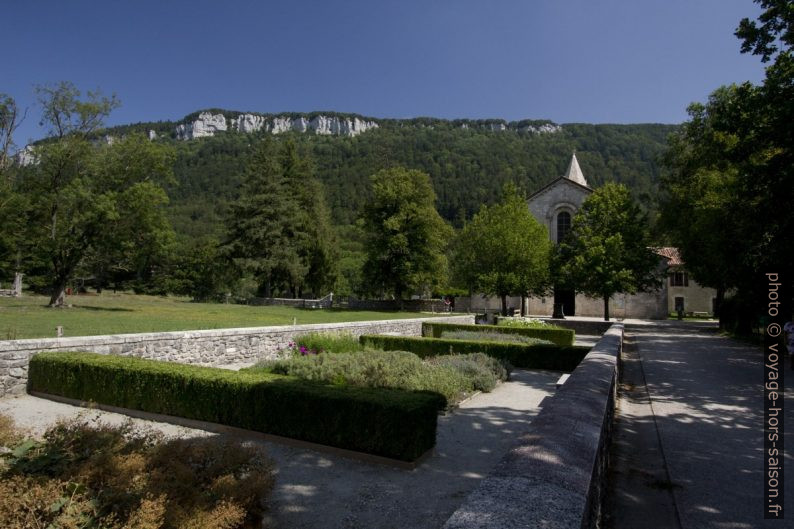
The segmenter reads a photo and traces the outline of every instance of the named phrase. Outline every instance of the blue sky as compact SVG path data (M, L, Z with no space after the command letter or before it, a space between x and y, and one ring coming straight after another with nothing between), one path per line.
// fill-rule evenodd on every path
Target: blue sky
M688 103L705 100L711 91L722 84L763 79L763 66L756 57L741 54L733 32L742 16L756 17L761 10L749 0L600 0L429 0L377 1L341 0L241 1L163 0L157 1L11 0L1 9L4 18L0 41L4 54L0 76L0 91L12 95L30 114L15 138L20 146L40 135L33 85L68 80L84 90L100 88L106 93L116 93L123 104L111 117L108 124L178 119L195 110L211 107L264 112L333 110L379 117L550 119L558 123L581 122L597 123L682 122Z

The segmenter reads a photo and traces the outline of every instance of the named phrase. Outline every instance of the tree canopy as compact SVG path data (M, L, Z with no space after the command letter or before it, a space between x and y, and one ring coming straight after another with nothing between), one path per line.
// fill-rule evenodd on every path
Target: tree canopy
M794 202L794 129L794 59L792 55L794 2L759 0L764 10L758 21L742 20L735 34L743 41L742 52L760 55L762 62L771 62L762 85L747 83L719 88L712 93L706 104L694 103L688 109L690 119L671 140L665 160L670 172L662 181L665 198L662 218L672 240L679 248L686 265L700 283L718 288L719 297L728 290L735 292L729 310L720 310L721 324L742 333L748 333L765 306L761 298L765 295L765 272L785 273L783 289L791 292L794 255L784 242L794 230L794 214L791 207Z
M447 272L446 246L453 232L435 209L435 196L428 175L420 171L397 168L381 170L372 176L372 198L364 213L364 228L367 233L367 256L364 265L364 274L372 291L379 294L390 294L399 300L416 290L429 292L445 283Z
M557 247L554 267L558 284L572 288L591 297L600 298L604 301L604 319L609 321L609 298L618 293L634 294L639 291L645 291L658 286L657 266L660 259L650 247L647 220L631 197L627 188L621 184L608 183L595 191L586 198L573 220L571 230Z
M150 274L146 261L151 255L160 251L173 236L163 210L168 198L160 185L172 175L173 153L167 146L151 144L139 137L130 136L109 144L93 144L85 136L102 125L102 120L117 104L114 98L106 98L97 93L90 93L83 100L79 91L69 83L54 85L38 89L45 121L52 135L51 140L36 146L34 154L39 163L28 166L20 176L19 189L28 199L28 210L20 215L26 219L25 245L30 262L41 265L42 279L49 283L51 295L50 306L63 306L65 289L80 265L86 264L86 258L93 254L99 269L112 265L134 269L139 276Z
M488 295L496 295L501 298L503 315L507 313L506 296L511 295L525 296L531 292L540 294L548 285L551 244L546 228L537 221L530 212L525 199L514 185L506 185L500 202L491 206L483 205L470 222L466 224L455 239L452 268L456 282L472 291L482 292Z
M235 262L242 273L254 275L259 284L261 294L269 298L276 292L297 296L301 295L304 286L308 286L317 294L332 287L336 280L335 235L331 226L321 186L312 176L310 162L300 156L294 143L288 141L279 148L271 141L265 140L259 144L247 166L244 186L240 197L232 206L228 219L225 251Z

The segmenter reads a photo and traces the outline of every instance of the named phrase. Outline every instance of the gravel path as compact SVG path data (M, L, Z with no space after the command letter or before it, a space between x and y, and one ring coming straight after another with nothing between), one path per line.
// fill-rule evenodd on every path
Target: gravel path
M264 442L278 469L276 487L270 498L269 527L286 528L410 528L421 529L438 529L525 430L537 412L542 400L553 393L559 373L548 371L516 370L510 382L500 384L493 392L480 394L465 402L454 412L439 418L436 447L433 455L414 470L404 470L361 462L311 450ZM0 399L0 413L9 415L33 433L40 433L59 419L78 416L115 423L126 420L126 416L97 410L88 410L25 395L14 398ZM205 431L134 419L138 423L155 427L168 435L187 437L213 435Z

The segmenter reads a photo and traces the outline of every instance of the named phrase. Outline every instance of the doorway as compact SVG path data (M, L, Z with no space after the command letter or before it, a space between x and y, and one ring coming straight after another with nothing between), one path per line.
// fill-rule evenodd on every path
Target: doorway
M563 312L565 316L575 316L575 291L571 289L566 289L555 287L554 292L554 304L563 304Z

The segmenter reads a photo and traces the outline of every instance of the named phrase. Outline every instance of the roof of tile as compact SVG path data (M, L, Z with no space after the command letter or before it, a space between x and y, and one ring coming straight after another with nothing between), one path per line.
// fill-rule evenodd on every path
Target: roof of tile
M680 256L678 249L674 247L660 247L653 250L659 255L667 259L670 266L681 266L684 264Z

